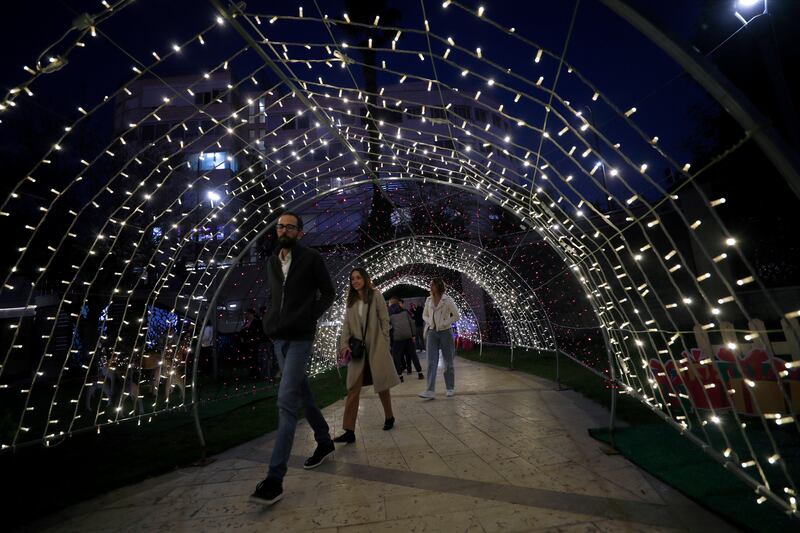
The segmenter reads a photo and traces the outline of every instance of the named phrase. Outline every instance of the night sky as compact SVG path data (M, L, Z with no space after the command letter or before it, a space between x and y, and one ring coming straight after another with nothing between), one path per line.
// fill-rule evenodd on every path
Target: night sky
M636 122L647 134L659 136L659 144L681 165L697 158L697 152L718 154L744 133L734 125L726 140L718 139L708 120L725 112L681 68L634 28L596 0L581 0L565 59L622 109L637 106ZM75 52L64 70L44 77L34 85L35 98L22 97L14 118L5 112L0 125L0 158L30 167L53 141L48 129L29 122L50 124L50 131L76 117L76 106L91 104L116 90L132 76L130 54L148 64L153 50L163 54L175 42L184 41L212 23L216 15L210 3L196 0L136 0L100 26L114 44L99 36L85 48ZM766 75L761 67L765 54L758 52L766 32L742 31L728 39L742 26L733 15L732 0L677 1L635 0L629 1L659 27L687 46L709 55L736 83L745 84L757 107L784 130L786 137L800 147L800 135L792 119L797 109L781 104L769 84L752 83ZM5 29L0 35L0 89L5 91L27 78L22 65L33 65L38 54L58 39L79 13L104 11L99 1L53 0L43 3L16 3L5 8ZM515 72L535 80L539 73L533 68L530 49L512 40L498 40L498 32L455 7L443 8L441 2L427 2L424 7L434 33L453 36L458 44L472 50L480 46L487 58L500 59ZM487 15L556 54L561 54L576 2L536 0L527 2L506 1L484 2ZM196 73L224 59L244 44L231 27L213 29L214 41L201 55L194 46L161 67L160 75ZM800 56L800 46L791 38L800 18L800 2L770 2L772 33L776 44L770 49L788 74ZM598 105L591 108L593 124L623 144L623 150L637 160L652 162L653 155L644 148L639 152L631 149L631 131L609 107ZM247 11L295 15L300 4L308 16L318 15L314 2L293 3L247 2ZM423 15L419 2L390 0L388 4L403 13L398 26L422 28ZM288 35L277 25L266 30L272 39L327 41L322 25L309 23L306 36L294 30ZM106 111L99 113L94 128L100 140L110 135L110 105ZM344 2L320 1L322 12L339 18L345 10ZM565 75L556 90L580 104L589 103L584 93L571 95ZM671 187L665 162L651 172L663 187ZM393 59L393 66L424 73L419 65ZM544 67L545 85L553 82L554 66ZM379 85L397 83L397 78L379 74ZM13 174L2 181L7 185L21 178L15 164ZM252 52L245 62L249 71L259 63ZM441 81L465 85L442 70ZM634 185L651 198L657 195L640 183ZM471 80L464 88L480 87L479 80ZM788 94L797 92L789 79ZM337 39L345 39L340 30L334 29ZM467 1L464 5L476 7L481 4ZM242 75L241 63L233 72Z
M101 35L76 52L65 69L43 77L33 87L35 97L20 96L18 108L4 114L0 128L0 159L6 163L3 184L9 188L47 149L54 137L39 122L58 127L77 118L77 105L90 106L110 94L132 77L132 60L122 50L149 64L153 50L163 54L174 43L189 39L208 26L213 26L216 14L209 2L181 0L173 1L139 0L102 24L100 29L114 44ZM694 144L709 128L706 118L720 112L720 107L668 57L631 26L596 0L581 0L565 59L623 110L636 105L635 122L646 132L660 136L660 145L679 162L693 161ZM750 44L747 30L727 40L739 27L728 2L662 2L650 1L634 2L655 23L687 45L692 44L705 53L726 42L710 56L716 61L751 60L756 64L761 56ZM60 37L78 13L102 11L99 1L61 0L50 2L46 11L40 4L26 3L8 9L6 32L0 34L0 44L6 52L0 55L3 76L0 87L5 90L27 78L22 65L34 65L37 54ZM533 80L537 76L530 49L498 38L499 33L452 6L444 10L439 2L426 2L425 7L433 31L443 36L451 35L466 49L482 48L486 57L498 61ZM576 3L565 1L487 2L487 15L553 52L561 54ZM206 48L189 47L158 70L160 75L195 74L223 60L245 44L231 27L213 28ZM593 110L593 122L621 144L634 161L643 153L631 148L631 131L609 107L597 104ZM787 42L791 10L773 1L775 34L783 55L796 52L797 46ZM288 34L281 24L264 27L271 39L322 41L328 39L320 23L309 24L309 34ZM398 26L422 28L423 14L417 1L389 2L403 13ZM100 142L108 139L111 127L111 106L107 106L93 121L91 134ZM296 15L298 3L279 5L269 2L249 2L247 12L265 12L275 6L282 15ZM466 89L483 88L489 96L497 95L476 80L463 83L458 75L443 68L440 74L444 82ZM403 71L425 73L414 57L408 60L392 59L392 66ZM322 12L339 18L345 9L341 2L321 2ZM244 62L233 67L239 77L260 64L253 53ZM557 91L572 100L567 75L563 75ZM379 74L378 85L397 84L397 77ZM307 16L317 15L314 2L301 2ZM590 103L585 90L574 95L575 103ZM549 84L555 71L551 62L542 72ZM409 34L403 35L403 47L417 44ZM347 40L339 28L333 28L338 40ZM668 187L658 168L652 174ZM712 153L718 153L728 146L720 143ZM528 146L536 146L532 139L521 139ZM476 73L488 71L485 67L475 67ZM771 110L777 123L781 113ZM733 139L743 134L733 128Z
M684 131L695 126L694 110L698 106L714 106L695 83L680 73L680 68L624 21L594 0L583 0L580 5L566 59L622 107L637 105L641 111L636 118L646 131L656 131L666 149L681 161L689 157ZM142 0L133 3L101 26L104 32L123 48L144 61L149 61L152 50L165 51L173 41L182 41L214 21L214 11L207 2ZM64 117L73 116L75 107L82 102L91 102L113 90L130 77L131 59L99 37L94 44L74 54L70 66L37 83L35 103L42 111ZM32 65L38 53L60 36L78 12L97 12L103 7L96 1L60 0L48 2L45 11L40 3L23 3L6 12L6 30L0 36L0 46L8 52L0 54L1 86L4 90L25 79L22 65ZM532 1L528 2L487 2L487 14L557 54L562 50L574 6L573 2ZM451 35L467 48L482 47L487 55L498 52L492 48L496 33L471 23L468 35L458 29L468 27L458 23L460 14L455 8L442 9L440 2L428 2L425 9L433 29L443 35ZM683 38L689 38L699 23L696 2L672 2L669 9L657 7L664 2L642 2L643 6L665 28ZM168 66L176 73L193 72L240 45L241 41L230 28L219 29L222 38L203 58L188 52ZM422 15L417 2L391 2L404 13L400 26L421 26ZM528 76L531 59L527 53L518 55L503 53L503 60ZM322 11L339 17L344 10L340 2L321 2ZM614 115L599 108L593 120L600 126L614 120ZM276 4L267 2L248 2L248 11L266 11ZM297 4L278 6L283 14L296 14ZM315 14L314 3L302 2L307 14ZM8 130L1 134L5 145L9 141Z

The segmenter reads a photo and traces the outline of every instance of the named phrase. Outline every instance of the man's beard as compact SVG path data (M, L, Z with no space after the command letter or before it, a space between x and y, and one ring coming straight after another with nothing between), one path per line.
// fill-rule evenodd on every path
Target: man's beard
M297 241L297 237L292 237L285 235L278 237L278 240L281 248L292 249L296 245Z

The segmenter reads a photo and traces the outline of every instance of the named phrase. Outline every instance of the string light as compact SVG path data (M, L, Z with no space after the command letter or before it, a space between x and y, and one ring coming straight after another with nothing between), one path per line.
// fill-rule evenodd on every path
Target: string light
M21 246L3 286L29 304L77 237L84 239L93 212L110 213L89 246L85 259L65 274L58 309L81 323L81 309L92 291L109 289L108 305L122 305L122 320L133 326L130 330L112 324L110 337L90 348L88 367L73 371L66 360L56 372L80 376L84 384L76 399L57 389L47 392L51 412L42 428L27 423L35 417L22 410L17 435L3 449L41 437L46 443L84 423L96 427L188 406L186 398L174 404L159 385L196 387L186 374L189 346L197 343L203 313L222 279L255 238L267 231L281 208L323 203L315 222L319 228L345 226L350 215L369 206L366 191L376 174L387 198L408 183L423 191L454 190L461 203L467 198L498 210L526 231L534 233L563 261L562 272L579 287L602 335L620 387L683 429L694 420L720 431L729 457L728 432L748 438L737 414L689 412L684 403L671 403L648 357L686 367L691 350L679 325L688 318L706 335L726 331L721 323L705 323L700 315L753 317L733 287L761 283L746 261L738 279L721 269L727 256L742 258L736 242L713 211L728 208L726 198L709 200L691 178L689 164L680 165L659 147L654 149L660 163L685 176L704 209L690 220L676 208L677 223L661 219L649 190L658 192L658 202L678 207L677 198L645 174L658 137L646 134L632 120L648 113L630 105L619 107L567 63L570 99L607 106L637 138L625 152L602 129L589 125L575 105L550 88L536 69L561 57L509 30L500 30L534 60L529 72L517 73L490 59L491 50L456 46L455 40L426 29L385 28L395 34L390 49L323 42L281 43L260 34L261 19L290 24L292 17L244 13L239 18L249 24L314 107L315 117L302 116L295 92L275 97L279 85L251 93L247 105L231 106L229 116L212 116L207 105L171 125L146 148L163 151L163 158L152 159L135 145L142 129L172 115L162 109L203 93L199 85L226 70L238 53L195 77L197 81L164 97L163 102L96 154L80 153L74 132L110 102L78 106L76 116L37 165L22 177L0 209L8 220L22 214L15 198L41 187L45 167L57 157L81 167L67 186L46 187L48 201L37 203L36 221L26 217L31 234ZM498 310L509 344L551 350L566 327L551 324L538 295L556 282L545 280L534 290L523 273L474 244L428 235L401 239L355 256L386 287L401 283L424 285L430 279L412 271L422 263L461 273L484 290ZM80 419L76 402L92 386L89 373L104 349L130 360L122 381L130 397L144 365L149 311L171 293L167 306L186 326L177 337L165 341L154 402L140 410L135 400L100 399L93 418ZM350 66L364 66L357 53L367 47L387 58L375 69L410 88L386 85L373 94L349 77ZM320 327L312 373L330 368L343 306L340 298ZM195 45L206 46L205 30L192 39L151 54L155 63L133 65L134 78L114 94L139 97L136 81L147 71ZM121 168L85 205L73 204L75 185L110 161ZM49 330L33 379L19 389L29 407L34 395L43 393L56 319L47 321ZM215 168L186 179L185 154L198 153L196 165L222 151L226 151L227 179L207 185ZM0 110L12 112L20 95L34 99L42 70L25 69L32 79L9 92ZM35 240L60 209L70 212L66 235L43 246ZM133 299L142 281L130 275L137 264L157 265L158 274L144 304ZM708 265L698 273L671 236L677 226L684 230ZM11 277L40 251L48 258L29 286L21 288ZM740 464L766 486L762 462L784 468L777 449ZM459 331L488 333L460 293L459 304L469 318ZM450 0L441 5L466 10L478 23L507 28L489 19L482 5L474 12ZM179 260L196 244L198 266L184 275L177 275ZM110 267L116 254L122 263L110 284L99 282L97 264ZM28 348L20 339L21 318L15 325L6 360ZM206 191L211 205L183 205L181 198L193 190ZM196 236L207 226L236 228L201 244ZM605 199L624 216L624 225L598 209L598 198ZM530 108L543 109L553 124L538 129ZM622 194L611 194L599 176L606 167ZM411 37L425 34L435 46L417 51ZM715 384L685 402L692 405L721 388ZM299 8L300 23L324 25L326 19L308 16ZM404 119L371 121L388 109ZM795 320L800 312L776 306L787 320ZM592 148L583 135L590 130L603 149ZM743 382L751 392L764 389L749 377ZM421 59L411 67L397 58L415 55ZM697 234L709 231L716 235L713 246ZM0 386L11 387L5 380L6 365L0 366ZM221 150L233 140L242 145L242 150ZM63 404L74 405L72 416L61 416ZM476 86L455 87L443 81L453 79ZM231 80L224 97L242 87ZM258 70L243 78L256 86ZM178 132L200 129L194 140ZM783 416L774 424L795 423L793 417ZM162 231L157 242L149 241L155 227ZM533 138L547 144L547 150L536 149ZM431 74L427 59L444 73ZM402 218L403 207L394 206L393 213ZM713 357L701 365L717 368ZM211 124L189 125L212 117ZM477 87L493 87L483 96ZM158 202L163 211L147 211ZM337 153L329 143L344 144ZM360 25L343 14L346 24ZM378 16L369 27L381 27ZM506 130L516 126L513 140ZM336 277L341 289L347 278Z

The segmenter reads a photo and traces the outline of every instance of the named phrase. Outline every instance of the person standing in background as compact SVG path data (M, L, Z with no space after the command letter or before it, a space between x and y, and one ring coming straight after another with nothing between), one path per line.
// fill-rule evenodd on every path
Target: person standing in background
M455 394L454 385L454 371L453 362L455 349L452 333L452 324L459 320L460 314L454 302L450 296L445 293L446 287L442 278L435 278L431 283L430 289L431 295L426 300L423 313L426 331L426 346L428 362L428 368L427 389L419 394L422 399L435 399L435 385L440 349L445 363L444 378L448 398Z
M393 333L392 350L398 374L402 377L402 373L404 369L410 376L412 363L413 363L419 379L424 379L420 363L415 348L417 331L414 323L408 313L404 308L404 303L402 299L398 299L398 303L389 307L389 316Z

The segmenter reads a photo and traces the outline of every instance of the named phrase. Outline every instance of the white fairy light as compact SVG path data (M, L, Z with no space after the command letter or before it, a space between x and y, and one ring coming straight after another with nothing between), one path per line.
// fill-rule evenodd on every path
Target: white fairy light
M456 48L453 37L443 38L425 29L432 42L451 45L444 54L434 46L431 52L422 53L407 46L397 46L402 30L394 28L395 35L390 52L401 52L416 55L423 60L425 56L438 65L459 58L451 50L464 52L471 62L481 61L481 69L470 64L474 76L466 77L472 71L456 61L452 63L453 72L461 72L463 83L486 84L494 89L482 97L478 91L473 99L468 99L477 87L463 86L459 92L432 77L431 73L419 71L423 65L393 71L386 67L393 64L391 54L378 70L396 80L418 80L429 89L442 89L441 102L419 101L413 96L395 98L395 89L377 94L361 93L334 79L326 71L325 61L315 62L314 49L324 50L327 43L300 43L303 47L290 43L273 43L288 62L300 62L312 75L294 74L292 80L303 89L327 119L321 122L318 116L305 120L307 130L309 122L321 130L316 133L301 133L301 127L293 128L299 133L286 143L286 131L275 131L264 125L264 134L258 133L258 122L239 121L238 112L247 116L247 109L236 110L223 122L188 128L183 120L180 127L184 131L200 129L202 135L210 141L204 149L208 155L219 151L228 136L245 146L260 158L258 165L242 165L241 172L230 172L231 178L224 186L214 189L220 191L214 203L225 198L231 212L225 213L216 206L209 212L207 202L201 224L193 224L195 230L205 222L222 222L236 220L236 231L218 247L209 247L205 256L207 266L220 257L236 255L264 224L266 217L279 207L330 194L341 194L340 198L350 200L349 192L354 191L348 184L364 177L364 171L356 157L375 162L380 168L381 180L421 180L423 184L435 184L439 186L458 185L476 193L486 203L498 206L523 224L524 229L539 232L547 246L551 246L565 259L568 272L576 272L597 315L598 321L607 332L620 382L626 385L620 389L664 413L682 427L686 427L686 421L663 404L659 396L662 391L637 358L624 361L638 352L630 345L669 357L677 354L677 346L684 342L683 337L671 338L677 328L670 314L701 312L706 309L716 317L722 311L710 303L727 304L725 316L735 316L746 307L732 292L731 286L753 284L757 279L749 269L734 280L727 271L720 270L729 253L733 258L741 254L736 247L725 253L710 249L708 265L698 272L693 269L693 262L678 245L672 245L682 253L661 244L674 228L673 222L661 221L661 211L653 211L652 194L645 195L640 187L625 176L634 175L636 180L650 183L646 163L633 163L653 156L631 153L622 151L620 144L605 141L603 130L594 128L604 148L592 150L581 136L591 128L579 112L556 91L550 104L537 99L536 95L508 90L508 72L485 61L483 51L476 50L477 59L463 48ZM131 166L149 170L151 175L138 186L139 177L127 181L120 175L109 181L108 192L84 206L90 211L103 207L115 212L114 221L108 220L96 238L115 247L127 238L124 228L136 228L135 220L122 211L135 212L141 202L154 202L164 197L160 185L171 183L163 176L173 172L168 158L153 162L134 156L127 161ZM648 215L643 220L635 213L624 211L632 223L646 229L643 242L631 241L632 232L623 230L612 237L596 202L584 197L582 188L599 182L599 168L608 168L618 190L601 195L614 207L621 210L641 208ZM197 271L181 299L174 304L175 309L184 309L182 316L196 319L200 303L213 291L211 282L217 274L207 269ZM98 165L95 157L81 152L70 135L75 124L70 124L63 137L51 139L48 145L53 147L43 158L42 166L60 157L73 157L86 175ZM414 118L414 123L403 120L398 124L377 120L379 141L370 141L362 124L352 118L365 110L367 99L371 104L393 109ZM180 226L171 221L163 226L164 234L155 251L157 261L164 260L166 266L179 257L187 237L177 234ZM724 198L703 201L706 216L697 215L681 223L687 228L703 233L716 227L729 247L735 246L736 242L714 216L708 218L709 210L727 203ZM521 305L504 303L505 324L514 338L521 339L525 334L530 342L534 333L525 333L524 321L539 324L541 320L523 312ZM547 156L537 155L536 146L531 147L526 137L532 133L539 134L571 165L568 176L561 173L565 165ZM327 143L317 142L317 136L325 134L327 126L332 123L351 145L340 148L342 156L329 152ZM84 178L77 174L69 187L56 186L47 196L56 198L52 201L71 208L77 222L82 206L69 204L71 185ZM157 108L149 119L132 124L126 140L119 136L119 145L135 142L136 137L149 120L174 123L167 113ZM152 147L166 150L171 154L180 146L177 156L190 142L171 130L155 142ZM603 105L610 102L609 97L582 79L572 76L584 85L583 97L571 95L580 107L590 100ZM288 115L286 130L301 117L277 109L297 103L290 98L267 98L278 114L272 117ZM525 115L525 108L537 106L544 109L554 123L537 130L533 125L536 119ZM657 286L642 279L642 274L660 273L676 285L672 288ZM386 252L374 258L387 272L402 261ZM14 190L10 198L18 198L21 188L32 186L42 174L35 169ZM440 132L433 134L426 121L449 129L450 149L436 143L445 136ZM617 114L627 125L648 111L629 108ZM469 263L459 256L454 255L439 259L459 271ZM119 151L120 146L109 146L100 156L106 158L128 158L128 153ZM129 419L128 409L109 403L108 408L114 411L113 420ZM512 290L491 285L496 292L511 301L521 290L519 286ZM526 44L529 55L535 57L534 64L540 63L545 51L536 45ZM513 145L509 136L504 133L508 126L498 126L494 119L520 128ZM699 304L688 308L665 302L683 301L689 306L693 299L675 296L678 291L693 295ZM712 422L727 430L738 424L721 424L724 419L712 413L702 421ZM83 102L78 121L94 115L97 108ZM11 219L18 213L13 202L0 210L3 217ZM544 91L543 78L538 71L529 82L538 91ZM160 286L168 283L174 272L170 265L158 277ZM111 291L124 299L132 288L119 283ZM352 65L352 59L340 54L337 61L346 74ZM469 100L468 118L457 115L462 101L457 94ZM64 279L66 288L77 283L84 267L78 264L73 279ZM26 85L21 85L12 98L31 96L34 92ZM261 14L272 24L280 20L282 25L291 23L291 18ZM209 180L198 175L198 180L189 180L185 186L187 191ZM40 206L41 221L48 218L54 203ZM655 145L659 138L637 133L645 145ZM325 189L322 184L326 179L338 182L337 190ZM20 245L18 265L23 257L36 252ZM171 53L177 54L192 43L173 44ZM41 250L57 256L63 244L54 243L52 249ZM229 163L233 163L244 157L241 152L224 158ZM698 326L712 334L717 326L700 322ZM201 90L194 85L185 89L193 99ZM486 271L476 274L482 283L491 284ZM497 117L486 115L479 121L475 115L477 110L494 113ZM499 98L513 97L514 105L509 99L493 102L487 97L496 93ZM51 417L52 426L60 427L63 423L63 417ZM147 65L137 65L132 68L137 75L146 71ZM787 319L798 318L800 311L783 312ZM174 204L174 213L186 211L193 208ZM314 372L327 367L318 359L313 365ZM673 170L687 172L690 167L671 164ZM592 160L585 160L589 155L604 160L592 167ZM37 233L42 224L34 222L28 232ZM651 249L654 255L644 263L642 254ZM490 22L482 6L477 11L478 16ZM532 162L520 155L526 150L533 153ZM344 104L358 104L356 109L343 111ZM102 249L92 247L89 253L103 255ZM565 73L577 73L571 65L565 65ZM725 292L709 294L709 290L716 291L715 282ZM665 202L674 202L678 197L664 195ZM4 109L16 105L13 101L3 101ZM248 105L257 106L258 98L250 98ZM206 44L201 33L196 40L199 45ZM254 138L248 142L246 133L254 130ZM154 53L153 57L159 62L167 58ZM430 259L432 255L419 252L422 259ZM256 21L256 27L262 23L258 17L247 15ZM376 17L372 25L379 28L380 17ZM209 68L207 80L218 70ZM348 50L347 43L339 43L338 48ZM96 419L99 428L102 422L99 410ZM128 266L132 261L132 256L123 258ZM515 106L524 96L526 105ZM305 18L305 24L314 23L314 18ZM15 286L6 280L6 290ZM345 14L343 19L350 25L350 17ZM516 31L503 30L511 37ZM227 70L227 60L219 68ZM763 462L766 456L762 454L757 461ZM536 173L528 174L532 164ZM158 289L154 288L153 296L159 296ZM442 8L447 8L452 2L445 2ZM89 291L90 284L79 289ZM539 174L540 170L547 170L547 175ZM305 17L300 6L300 19ZM128 96L132 96L129 88L125 87ZM387 124L393 127L390 131L385 129ZM695 234L691 232L689 238L696 239ZM387 98L386 103L381 103L380 98ZM611 160L603 158L613 153ZM244 223L248 215L254 218ZM174 375L170 369L164 375ZM544 183L533 183L540 178ZM29 245L35 242L32 235ZM469 137L470 143L462 142ZM334 56L329 49L331 61Z

